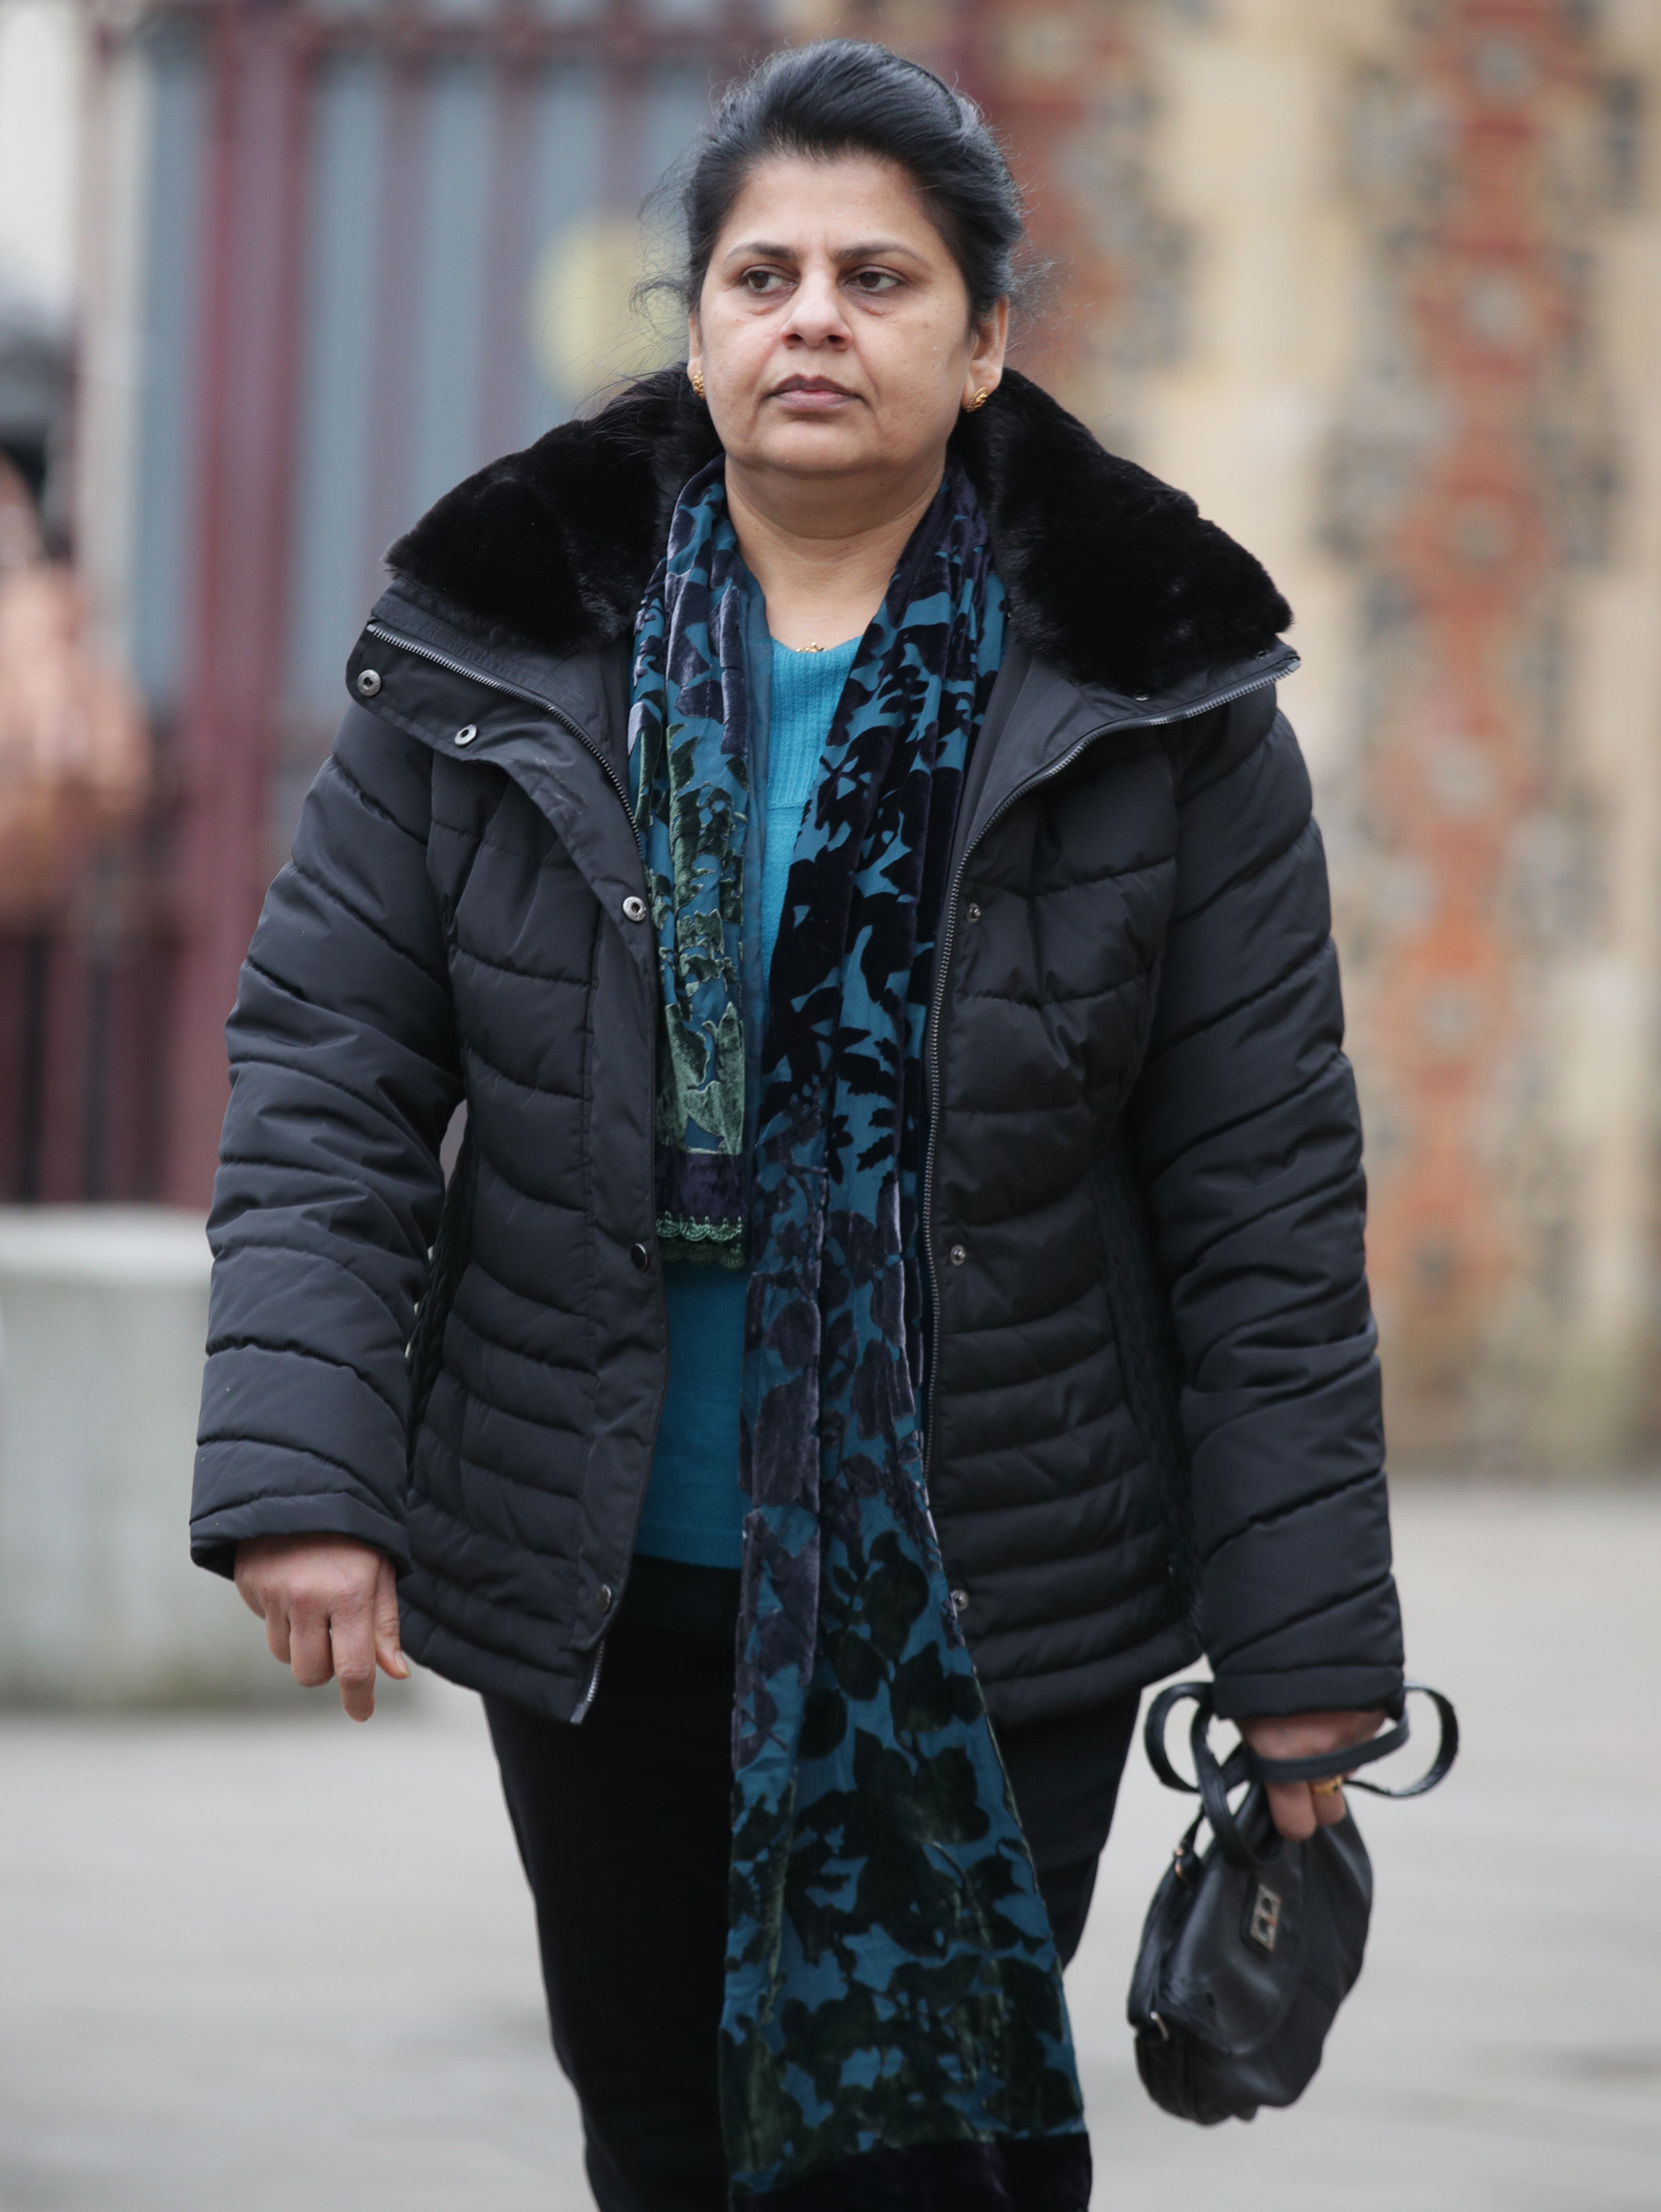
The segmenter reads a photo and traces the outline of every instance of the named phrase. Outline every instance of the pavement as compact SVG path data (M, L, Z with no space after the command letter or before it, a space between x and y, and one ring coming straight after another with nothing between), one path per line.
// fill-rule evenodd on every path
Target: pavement
M547 2048L528 1907L476 1700L423 1677L358 1730L321 1700L279 1714L110 1720L0 1717L0 2208L23 2212L585 2212L575 2109ZM1396 1523L1412 1667L1459 1701L1466 1747L1452 1780L1422 1802L1359 1805L1376 1870L1377 1899L1366 1971L1335 2027L1323 2069L1295 2111L1202 2131L1159 2113L1135 2081L1123 2000L1142 1912L1186 1814L1135 1757L1089 1929L1068 1983L1096 2154L1098 2205L1124 2212L1220 2203L1246 2212L1661 2212L1661 1733L1655 1658L1661 1584L1661 1488L1449 1486L1399 1486Z

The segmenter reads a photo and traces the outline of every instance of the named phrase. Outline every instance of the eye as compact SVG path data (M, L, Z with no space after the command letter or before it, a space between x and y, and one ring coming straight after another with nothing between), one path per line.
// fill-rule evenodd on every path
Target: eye
M745 270L739 278L739 286L755 297L765 297L772 295L787 282L783 273L776 269L757 266Z
M904 281L893 271L873 268L855 270L849 280L854 288L867 296L881 296L898 287Z

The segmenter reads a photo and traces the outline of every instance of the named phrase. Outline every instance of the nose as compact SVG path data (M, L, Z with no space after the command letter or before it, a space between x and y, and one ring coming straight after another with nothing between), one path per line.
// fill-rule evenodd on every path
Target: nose
M809 346L828 346L834 349L846 343L849 336L839 283L839 273L834 267L810 264L800 270L783 336L788 343L793 340Z

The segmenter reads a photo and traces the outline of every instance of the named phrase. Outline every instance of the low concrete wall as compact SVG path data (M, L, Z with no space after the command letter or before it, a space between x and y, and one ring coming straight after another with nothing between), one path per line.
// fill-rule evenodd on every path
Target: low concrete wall
M186 1522L205 1334L210 1256L201 1215L156 1207L0 1208L0 1698L14 1703L100 1706L282 1698L286 1679L230 1584L191 1565Z

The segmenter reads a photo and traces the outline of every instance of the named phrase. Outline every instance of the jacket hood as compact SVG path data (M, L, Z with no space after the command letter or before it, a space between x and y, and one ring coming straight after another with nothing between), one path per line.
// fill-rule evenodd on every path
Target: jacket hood
M1103 447L1085 426L1025 376L1007 371L989 405L961 419L952 442L983 502L1014 634L1075 682L1142 697L1267 652L1293 617L1262 564L1199 512L1191 498ZM631 383L595 417L562 423L524 451L497 459L444 495L389 551L389 567L422 594L435 593L490 644L521 642L560 657L617 642L630 632L638 605L664 547L674 501L684 483L720 450L709 412L677 367Z

